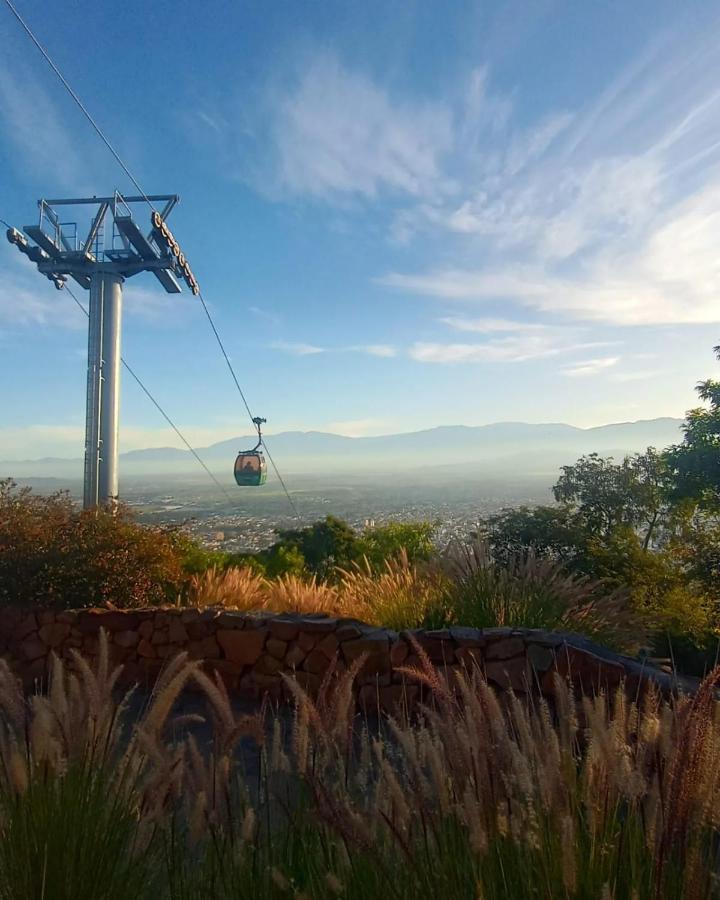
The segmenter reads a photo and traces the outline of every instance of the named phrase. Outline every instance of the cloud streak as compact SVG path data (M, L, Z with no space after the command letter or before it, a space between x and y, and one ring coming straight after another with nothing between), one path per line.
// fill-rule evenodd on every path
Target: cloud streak
M610 368L615 366L619 361L619 357L603 357L601 358L589 359L582 362L562 367L561 374L567 377L588 377L597 375Z

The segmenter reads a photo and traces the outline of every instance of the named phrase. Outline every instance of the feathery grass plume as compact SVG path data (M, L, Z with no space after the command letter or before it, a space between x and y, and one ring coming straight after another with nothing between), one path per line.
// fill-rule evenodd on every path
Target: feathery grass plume
M538 557L530 551L512 557L502 565L495 562L486 543L482 541L468 543L452 541L437 561L440 572L449 580L443 600L448 622L481 628L507 626L563 630L587 635L609 645L629 650L641 646L644 636L640 621L632 609L628 593L620 590L609 591L601 582L585 577L567 573L559 562Z
M256 610L266 606L267 581L248 567L232 567L224 570L212 567L199 575L192 576L186 597L188 605L197 607L220 606L242 610Z
M321 582L314 576L309 579L304 579L292 574L286 574L266 583L265 600L265 607L280 612L337 614L341 606L336 588L332 585Z
M371 623L399 631L419 627L429 619L438 607L444 588L444 580L440 572L410 563L407 553L403 548L398 557L386 561L382 572L374 573L367 558L361 563L354 563L350 570L341 570L340 597L343 612Z
M502 701L475 666L461 673L452 684L418 652L425 685L436 692L412 717L368 719L358 727L350 689L363 660L328 679L314 702L292 678L285 682L295 701L294 713L261 709L257 722L236 711L225 687L180 659L169 665L135 729L116 691L107 696L108 710L98 717L97 704L113 674L99 662L90 677L71 673L53 660L49 694L26 701L0 665L0 708L15 711L0 718L0 900L36 900L49 884L70 886L62 900L121 900L131 891L135 900L220 900L283 895L271 873L281 872L289 896L409 899L419 897L467 898L535 897L544 900L614 897L642 900L708 900L720 896L716 875L719 869L720 715L716 694L720 672L708 679L696 697L664 699L651 690L635 698L616 692L576 700L565 680L555 679L553 702L505 694ZM203 688L214 733L172 742L172 699L190 677ZM273 740L258 750L260 763L247 769L241 739L246 733L262 743L266 724Z
M156 762L130 734L126 697L116 696L117 670L111 672L106 634L100 633L98 657L92 667L82 658L73 662L80 675L69 672L66 664L52 658L49 692L26 699L16 696L17 687L4 678L2 704L14 714L3 718L0 737L0 899L25 900L46 895L50 884L59 897L87 898L140 896L154 885L157 866L157 846L153 844L149 797L155 788Z

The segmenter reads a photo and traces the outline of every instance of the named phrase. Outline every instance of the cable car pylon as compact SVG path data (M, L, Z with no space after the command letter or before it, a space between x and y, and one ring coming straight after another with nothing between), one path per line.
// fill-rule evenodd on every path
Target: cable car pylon
M37 265L38 271L62 288L69 277L90 294L89 310L84 489L84 508L91 509L99 506L116 507L119 495L118 457L120 394L122 287L125 280L142 271L151 271L168 293L181 293L180 278L196 296L200 289L185 257L164 221L180 198L176 195L123 196L117 192L109 197L39 200L39 224L24 226L24 233L9 227L6 238ZM77 224L61 220L57 207L94 207L86 239L78 240ZM131 207L137 203L163 203L162 211L153 210L150 230L146 235L133 218Z

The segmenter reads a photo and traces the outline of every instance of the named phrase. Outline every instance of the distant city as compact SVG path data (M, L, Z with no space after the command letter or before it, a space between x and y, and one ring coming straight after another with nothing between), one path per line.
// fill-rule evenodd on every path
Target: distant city
M475 428L439 428L411 434L359 439L316 433L285 433L267 439L286 480L298 514L297 518L272 469L267 484L258 488L237 488L232 477L233 454L252 440L241 437L200 451L223 488L218 488L182 451L162 448L124 454L121 458L121 496L144 522L182 527L208 547L231 552L254 552L272 544L277 530L307 525L332 513L358 528L390 521L428 520L437 523L436 540L439 545L468 536L482 519L504 508L548 502L561 465L574 462L579 455L594 451L617 457L653 446L662 447L680 440L679 419L661 419L584 429L563 425L532 425L511 422ZM82 496L81 460L50 460L0 463L0 477L11 476L41 492L65 489L78 499Z

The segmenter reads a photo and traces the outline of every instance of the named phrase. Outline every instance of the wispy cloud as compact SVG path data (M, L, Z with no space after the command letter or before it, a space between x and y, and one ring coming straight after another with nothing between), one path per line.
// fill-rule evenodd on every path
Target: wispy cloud
M282 321L282 317L274 311L253 305L248 307L248 311L257 318L262 321L274 326L280 325Z
M0 281L0 324L14 330L30 327L34 328L46 326L55 328L84 329L87 321L66 291L57 291L49 280L37 272L35 265L21 255L3 239L0 243L0 266L4 275Z
M362 195L374 198L382 189L413 196L425 196L440 191L447 180L440 163L441 155L450 148L452 137L451 116L443 104L395 98L364 74L344 67L332 54L320 52L300 71L290 86L276 92L270 103L270 137L276 153L277 179L287 193L326 197L337 195Z
M530 332L547 330L548 326L542 323L524 322L517 320L498 319L494 318L470 318L454 316L442 317L439 322L459 331L484 334L518 332Z
M582 362L562 367L560 371L562 375L569 377L585 377L597 375L614 366L619 362L619 357L603 357L601 358L589 359Z
M382 358L391 358L397 354L397 350L394 346L386 344L375 344L353 345L345 347L321 347L310 343L298 342L275 341L270 345L274 349L300 356L314 355L322 353L342 354L347 353L360 353Z
M369 344L367 345L361 345L352 347L347 349L357 352L364 353L372 356L384 358L391 358L397 355L397 351L394 346L385 344Z
M465 159L465 192L402 209L399 226L405 238L417 232L460 234L453 264L414 272L389 272L380 282L408 292L473 303L507 301L524 316L522 309L565 316L566 320L605 322L620 325L720 322L720 271L717 266L717 242L720 231L720 143L716 125L720 112L720 55L711 29L705 34L684 35L683 41L659 43L646 50L596 101L574 111L559 111L532 126L518 130L510 116L507 128L489 136L474 168Z
M532 335L526 334L493 339L480 343L458 343L416 342L409 350L409 357L417 362L432 363L518 363L541 358L557 356L562 353L576 351L589 344L569 344L566 340L542 335Z
M299 342L275 341L269 346L273 349L285 352L293 355L302 356L316 355L326 352L324 348L309 343Z
M92 180L88 169L88 162L81 150L81 142L66 123L66 117L49 93L26 65L14 61L12 66L0 63L0 135L13 150L6 158L6 164L15 160L19 169L24 172L29 168L45 180L66 188L81 191L90 189Z

